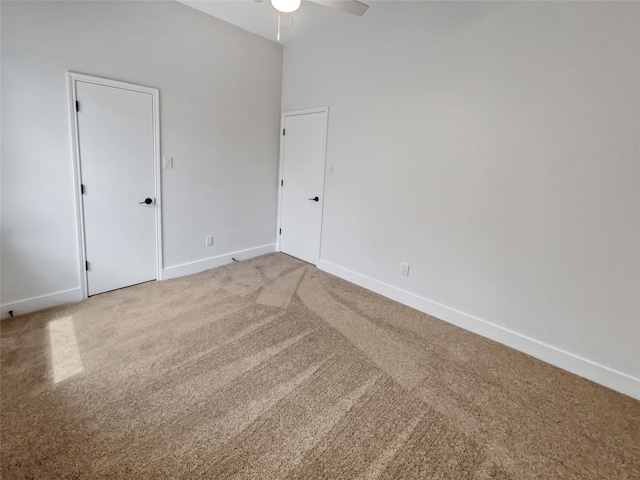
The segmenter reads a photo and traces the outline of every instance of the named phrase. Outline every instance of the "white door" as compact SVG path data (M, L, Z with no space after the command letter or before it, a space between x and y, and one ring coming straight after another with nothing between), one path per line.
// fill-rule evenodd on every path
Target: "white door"
M155 140L153 94L83 81L76 81L78 151L80 163L84 228L85 252L87 263L87 294L92 295L156 279L157 275L154 154Z
M280 233L280 251L315 265L319 260L323 200L327 115L327 108L316 111L294 112L285 114L283 119Z

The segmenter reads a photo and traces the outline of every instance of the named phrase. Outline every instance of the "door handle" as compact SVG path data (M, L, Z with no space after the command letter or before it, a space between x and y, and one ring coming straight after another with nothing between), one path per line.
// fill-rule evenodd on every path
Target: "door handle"
M317 196L313 197L315 198L309 198L308 200L317 202L319 201L319 197Z
M140 204L144 204L149 205L153 203L153 200L151 198L147 198L143 201L138 203Z

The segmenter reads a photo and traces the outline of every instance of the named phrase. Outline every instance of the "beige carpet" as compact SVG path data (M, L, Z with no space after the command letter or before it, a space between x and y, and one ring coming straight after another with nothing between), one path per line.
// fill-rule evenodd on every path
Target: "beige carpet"
M273 254L188 277L146 284L93 297L87 301L1 322L1 426L2 478L69 478L422 479L640 479L640 402L631 399L340 280L283 254Z

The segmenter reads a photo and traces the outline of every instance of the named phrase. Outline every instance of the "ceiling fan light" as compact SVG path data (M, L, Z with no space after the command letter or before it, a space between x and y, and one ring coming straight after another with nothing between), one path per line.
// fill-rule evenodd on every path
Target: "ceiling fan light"
M302 0L271 0L273 6L279 11L283 13L290 13L296 11L300 6Z

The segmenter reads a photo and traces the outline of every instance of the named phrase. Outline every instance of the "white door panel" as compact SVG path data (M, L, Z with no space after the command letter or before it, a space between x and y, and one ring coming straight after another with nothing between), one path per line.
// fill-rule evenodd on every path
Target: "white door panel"
M283 138L282 171L283 184L282 189L280 226L281 230L280 241L280 250L315 265L319 259L324 181L324 175L327 114L326 110L311 113L299 114L285 114L284 119L285 134Z
M83 201L85 244L85 252L89 267L87 274L88 296L156 279L156 252L153 96L151 94L109 86L76 81L76 94L80 107L77 115L81 181L84 187ZM141 203L147 198L154 200L151 204Z

